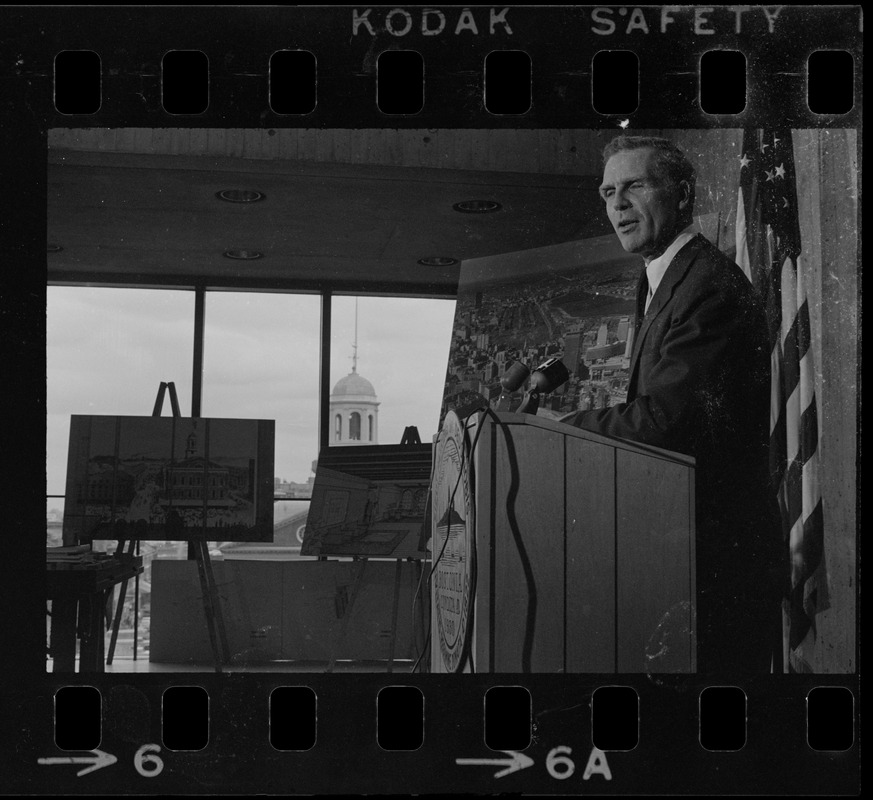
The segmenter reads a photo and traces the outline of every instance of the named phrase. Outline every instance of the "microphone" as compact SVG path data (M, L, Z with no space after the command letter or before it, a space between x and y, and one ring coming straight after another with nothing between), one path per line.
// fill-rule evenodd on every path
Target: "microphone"
M571 377L565 364L559 359L553 357L542 363L533 373L531 377L531 387L525 395L521 405L517 410L517 413L527 413L536 414L539 407L540 395L552 392Z
M553 357L544 362L535 370L532 376L532 383L540 393L546 394L552 392L570 378L569 372L565 364L558 358Z
M530 370L527 366L520 362L514 362L505 372L500 382L506 391L511 392L518 390L530 374Z
M506 370L500 381L502 388L501 394L496 407L498 411L506 411L510 410L511 395L522 386L530 374L530 370L527 366L520 362L515 362Z

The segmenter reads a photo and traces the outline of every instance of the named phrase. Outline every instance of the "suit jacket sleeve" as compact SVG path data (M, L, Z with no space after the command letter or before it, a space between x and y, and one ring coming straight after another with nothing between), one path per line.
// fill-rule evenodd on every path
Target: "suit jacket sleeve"
M732 383L742 379L742 370L750 365L750 345L750 336L760 328L750 323L749 302L743 304L740 293L727 291L723 281L711 280L713 271L705 270L710 281L690 278L695 287L681 287L649 331L641 350L636 396L630 401L609 408L580 412L565 421L578 427L667 449L694 454L699 426L723 428L741 424L741 415L731 406Z

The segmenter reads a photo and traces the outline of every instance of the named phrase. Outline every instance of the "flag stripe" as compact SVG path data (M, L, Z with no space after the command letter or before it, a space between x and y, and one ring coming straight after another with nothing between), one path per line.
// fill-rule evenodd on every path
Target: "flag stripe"
M823 504L820 498L812 511L806 519L804 523L803 541L807 563L819 565L823 560L824 555L823 536L824 521L823 514Z
M780 270L772 268L766 277L762 277L762 285L766 286L764 296L769 326L769 333L770 341L775 345L779 341L782 324L782 276ZM769 232L761 237L766 245L766 249L758 247L758 257L766 264L770 264L772 260L772 236Z
M800 423L799 452L804 464L808 464L816 453L818 442L818 426L816 406L812 403L803 412L801 416ZM811 472L814 465L810 465Z
M805 298L799 305L797 312L796 322L797 334L797 342L798 352L801 358L805 357L810 348L811 340L811 335L808 303Z
M782 361L780 348L775 346L771 352L771 381L770 428L771 434L776 428L781 417L782 405L782 395L781 390L782 378L781 369Z
M752 274L748 244L745 204L745 196L743 192L739 192L736 215L737 215L735 243L736 241L736 261L746 275L749 280L754 283L754 278Z
M790 625L789 644L792 649L799 647L812 627L815 613L819 603L819 598L817 588L808 584L806 579L813 577L808 568L800 573L797 580L793 582L790 599ZM806 545L801 557L805 564L816 564L818 568L823 562L823 508L820 500L803 526L801 538Z
M796 522L802 519L803 499L802 495L803 487L802 477L803 465L796 457L789 462L783 481L786 503L790 520L795 521L792 531L797 527ZM791 541L792 549L795 543Z
M796 390L800 382L800 363L797 357L799 332L796 318L789 328L783 342L783 377L782 382L784 394L790 397Z
M786 453L787 446L786 444L787 434L784 414L780 412L770 435L770 447L769 458L771 478L774 486L778 487L781 483L786 467L787 460Z
M801 405L805 410L811 406L815 406L815 394L814 379L812 361L812 355L808 352L801 361L800 366L800 374L799 389Z

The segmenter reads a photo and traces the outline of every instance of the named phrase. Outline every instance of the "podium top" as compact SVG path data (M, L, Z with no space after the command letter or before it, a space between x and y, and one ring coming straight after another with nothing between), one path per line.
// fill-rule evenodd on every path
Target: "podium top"
M577 427L561 421L538 415L501 411L495 411L495 415L502 424L509 425L524 425L556 432L564 435L587 440L623 450L659 457L672 462L694 467L697 462L693 456L621 438L609 436Z

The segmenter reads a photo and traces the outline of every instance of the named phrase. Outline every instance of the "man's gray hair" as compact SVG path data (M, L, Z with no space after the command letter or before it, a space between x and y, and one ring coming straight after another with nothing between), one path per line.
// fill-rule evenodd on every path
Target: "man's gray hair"
M689 205L687 211L689 215L693 214L696 184L696 170L682 150L670 140L662 137L619 135L611 140L603 149L603 166L613 156L620 152L645 148L652 148L655 152L657 169L662 177L677 185L682 181L686 181L690 187Z

